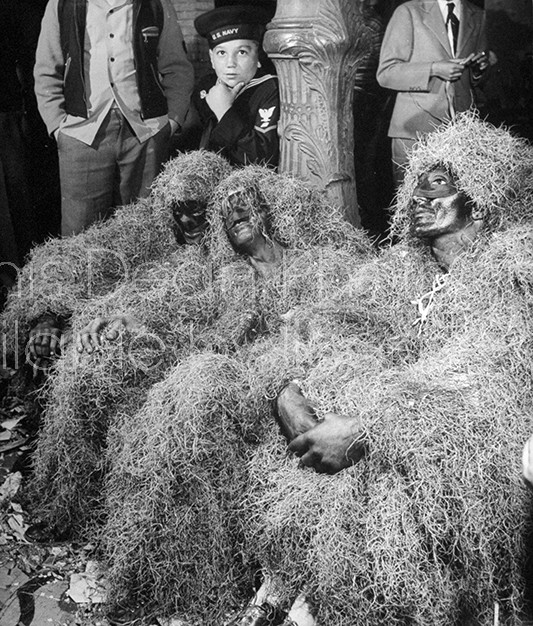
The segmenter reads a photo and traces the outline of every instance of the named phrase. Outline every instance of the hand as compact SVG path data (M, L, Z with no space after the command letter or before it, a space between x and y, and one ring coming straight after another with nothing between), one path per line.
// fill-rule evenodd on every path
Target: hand
M62 331L58 320L52 315L45 315L34 325L30 331L27 349L28 362L31 363L34 378L38 378L39 372L46 372L50 369L52 362L59 354L61 350L63 341Z
M478 78L487 70L489 66L494 66L497 62L497 58L494 52L490 51L485 52L485 51L475 54L472 59L471 62L472 73L474 78Z
M32 327L29 334L28 349L32 362L40 358L50 359L57 356L62 333L58 320L52 315L41 316L39 321Z
M366 442L361 432L359 419L344 416L332 413L327 413L323 422L294 439L287 448L301 458L301 464L313 468L320 473L334 474L358 462L366 452Z
M465 59L450 59L452 60L447 60L432 62L431 75L439 78L445 81L454 82L460 78L465 68Z
M132 318L126 315L119 315L107 317L97 317L84 327L80 333L76 336L76 346L79 353L85 352L90 353L102 346L102 336L111 341L116 340L122 330L128 330L133 331L139 328L139 324Z
M528 486L533 489L533 434L528 440L525 445L523 449L522 460L523 472L523 476Z
M472 56L470 63L472 70L475 75L479 75L487 69L489 65L489 58L487 54L483 51Z
M243 82L238 83L232 88L226 85L218 79L215 85L208 91L206 98L206 102L217 118L219 121L231 107L234 101L244 86Z

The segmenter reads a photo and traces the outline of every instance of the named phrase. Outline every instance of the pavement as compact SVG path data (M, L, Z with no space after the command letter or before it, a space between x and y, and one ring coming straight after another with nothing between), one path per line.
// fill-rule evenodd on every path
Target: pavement
M19 390L24 387L17 384L16 371L0 368L0 626L109 626L104 614L103 603L105 596L105 579L94 561L94 545L78 546L71 544L44 546L30 543L23 537L30 519L24 508L24 479L29 471L32 448L32 431L35 431L35 401L29 393L21 394Z
M22 373L0 367L0 626L111 626L105 616L106 584L105 572L96 558L95 546L65 542L54 545L44 545L28 542L23 534L32 520L25 509L29 501L24 492L25 481L31 469L31 456L38 430L39 411L34 392L37 388L19 378ZM179 617L168 619L157 619L145 622L142 626L192 626Z

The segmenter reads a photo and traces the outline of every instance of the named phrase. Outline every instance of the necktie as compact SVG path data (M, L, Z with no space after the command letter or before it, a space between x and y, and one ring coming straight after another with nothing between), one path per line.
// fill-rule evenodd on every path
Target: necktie
M453 51L455 55L457 48L457 44L459 28L459 21L458 17L454 14L455 2L448 2L447 5L448 13L446 21L446 25L447 29L450 23L451 27L453 39Z

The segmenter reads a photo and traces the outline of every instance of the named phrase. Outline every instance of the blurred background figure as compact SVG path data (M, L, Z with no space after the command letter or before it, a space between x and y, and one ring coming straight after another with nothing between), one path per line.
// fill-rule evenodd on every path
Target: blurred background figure
M390 143L387 137L387 127L392 109L393 97L391 93L379 85L376 79L376 74L384 31L384 20L379 11L380 0L362 0L363 19L372 34L371 45L365 58L358 68L355 79L353 107L354 121L354 158L357 194L362 225L371 235L381 239L387 230L388 217L386 209L392 202L393 194L392 169L383 166L391 161Z
M28 130L26 114L35 110L34 104L32 75L35 47L39 30L39 12L35 5L28 0L0 0L0 86L0 177L0 285L3 291L16 280L16 274L32 244L34 220L28 175L25 140L24 133ZM3 292L0 297L0 306L3 299Z

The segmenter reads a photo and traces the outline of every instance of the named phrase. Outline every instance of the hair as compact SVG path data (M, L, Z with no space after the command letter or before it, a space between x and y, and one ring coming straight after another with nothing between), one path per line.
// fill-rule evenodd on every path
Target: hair
M345 219L341 208L330 202L324 190L312 188L289 175L279 174L264 166L251 165L234 171L219 184L213 195L213 202L209 205L207 217L209 222L208 243L210 254L215 264L220 264L229 260L235 253L230 244L225 229L224 220L228 213L229 206L228 199L235 192L240 192L243 200L249 203L252 217L267 223L270 238L274 239L284 247L296 249L307 249L317 246L329 245L335 248L342 248L355 254L371 250L371 242L362 230L353 228Z
M218 183L231 172L231 166L223 157L215 153L204 150L198 150L180 154L166 163L162 171L154 181L151 194L154 206L161 214L161 218L167 221L179 244L184 244L185 240L181 228L175 221L174 210L175 205L185 202L193 202L207 206Z
M421 175L440 165L455 176L458 188L470 198L483 223L483 231L490 232L506 228L513 224L526 222L533 218L533 149L527 140L515 136L504 127L497 127L480 119L473 110L456 115L454 120L441 126L418 141L411 154L403 183L398 191L391 222L391 236L403 239L413 238L410 229L412 196Z

